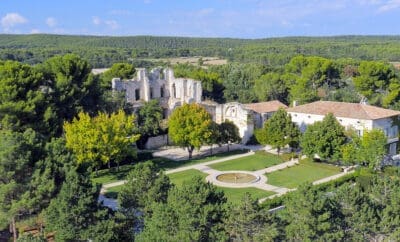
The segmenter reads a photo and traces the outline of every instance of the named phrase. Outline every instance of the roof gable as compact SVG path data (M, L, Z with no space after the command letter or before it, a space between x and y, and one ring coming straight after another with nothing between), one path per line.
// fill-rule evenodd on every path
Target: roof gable
M287 108L287 106L279 101L278 100L274 100L274 101L263 102L255 103L243 104L246 109L249 109L255 112L260 113L276 112L279 108Z
M396 116L400 115L400 112L398 111L377 107L365 104L353 103L338 102L326 101L318 101L312 103L301 105L294 107L288 108L287 111L290 112L303 113L310 114L325 115L331 113L336 117L350 118L357 119L372 120Z

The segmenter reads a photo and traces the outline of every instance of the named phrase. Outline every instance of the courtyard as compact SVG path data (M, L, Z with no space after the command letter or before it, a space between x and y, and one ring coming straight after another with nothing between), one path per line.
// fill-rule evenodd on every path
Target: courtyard
M264 200L278 195L282 195L296 188L301 184L305 182L310 182L319 183L335 179L347 173L341 172L341 168L330 164L314 162L306 158L300 160L287 154L279 156L262 150L257 151L232 151L208 157L184 161L175 161L158 157L153 159L155 164L158 163L169 177L172 183L179 187L188 182L195 176L199 176L211 183L223 191L229 202L234 203L238 203L245 193L249 193L254 199ZM111 177L108 175L96 178L95 181L103 183L103 191L107 197L116 198L124 182L123 180L107 179ZM239 181L243 175L249 176L243 182ZM122 173L127 174L130 168L124 168ZM119 178L123 175L120 174L112 178Z

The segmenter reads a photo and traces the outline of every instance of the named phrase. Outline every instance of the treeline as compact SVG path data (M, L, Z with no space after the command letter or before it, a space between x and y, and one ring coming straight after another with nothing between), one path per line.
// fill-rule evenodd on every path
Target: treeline
M197 56L216 56L227 59L232 62L257 63L273 67L285 64L293 57L297 55L315 55L327 58L353 58L359 60L373 60L396 61L400 60L400 36L348 36L326 37L299 37L256 39L202 38L172 37L139 36L129 37L85 36L50 35L45 34L29 35L4 35L0 36L0 59L13 60L31 64L35 64L43 62L54 55L72 53L78 54L88 60L93 67L108 67L117 62L134 62L138 59Z

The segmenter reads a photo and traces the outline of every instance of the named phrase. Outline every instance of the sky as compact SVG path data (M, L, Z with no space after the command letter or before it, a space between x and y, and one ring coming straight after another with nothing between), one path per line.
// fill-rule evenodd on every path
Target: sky
M0 0L0 33L21 34L47 33L54 34L129 36L140 35L204 37L261 38L293 36L321 36L344 35L400 35L400 0L258 0L113 0L6 0Z

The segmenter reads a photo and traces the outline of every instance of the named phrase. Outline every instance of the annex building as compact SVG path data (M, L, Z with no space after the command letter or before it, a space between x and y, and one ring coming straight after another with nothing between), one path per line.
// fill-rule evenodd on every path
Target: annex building
M352 129L356 131L359 136L362 136L365 130L378 129L382 129L387 137L387 142L389 150L389 154L393 155L397 153L397 148L399 139L398 136L398 122L400 115L399 111L381 108L362 103L350 103L326 101L317 101L315 102L288 108L287 111L291 116L293 122L297 124L302 132L304 132L307 126L317 121L321 121L328 113L332 113L345 129Z

